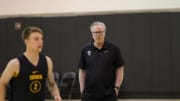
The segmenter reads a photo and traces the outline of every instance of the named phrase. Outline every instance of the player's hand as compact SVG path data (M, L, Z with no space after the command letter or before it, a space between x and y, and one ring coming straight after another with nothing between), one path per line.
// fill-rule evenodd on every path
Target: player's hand
M61 97L59 96L55 96L54 99L56 101L62 101Z

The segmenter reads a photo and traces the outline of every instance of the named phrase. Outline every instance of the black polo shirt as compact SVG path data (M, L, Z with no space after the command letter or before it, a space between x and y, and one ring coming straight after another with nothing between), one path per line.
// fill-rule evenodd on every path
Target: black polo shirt
M123 59L121 55L120 49L116 46L106 41L105 42L102 48L100 49L96 48L93 44L93 42L87 45L82 49L81 54L79 65L79 68L85 70L86 70L85 87L83 94L86 96L98 98L99 97L104 97L109 96L114 94L114 89L115 81L116 73L115 75L116 68L120 67L125 64Z

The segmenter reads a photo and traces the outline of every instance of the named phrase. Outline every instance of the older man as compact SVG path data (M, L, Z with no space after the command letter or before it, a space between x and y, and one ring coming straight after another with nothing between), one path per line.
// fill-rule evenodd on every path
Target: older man
M90 29L90 30L92 34L93 42L92 42L88 44L82 49L80 58L79 67L79 75L80 89L82 96L81 100L84 101L117 101L118 97L118 93L123 80L124 65L125 65L124 61L121 55L120 49L118 47L111 43L106 40L105 39L106 31L106 27L104 23L97 21L96 21L91 24Z

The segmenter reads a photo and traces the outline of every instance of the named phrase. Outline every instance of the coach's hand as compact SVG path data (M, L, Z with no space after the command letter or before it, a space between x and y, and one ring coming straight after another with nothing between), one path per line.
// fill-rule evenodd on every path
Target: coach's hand
M55 96L54 99L56 101L62 101L61 97L59 96Z
M119 90L117 88L113 88L115 89L116 96L118 96Z

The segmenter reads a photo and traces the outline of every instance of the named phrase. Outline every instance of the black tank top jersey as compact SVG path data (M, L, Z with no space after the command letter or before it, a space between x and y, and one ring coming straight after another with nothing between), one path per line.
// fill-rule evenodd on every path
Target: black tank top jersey
M45 87L47 76L47 69L48 71L47 63L46 59L44 55L40 54L39 57L38 65L36 66L35 66L31 63L28 60L24 55L20 55L18 58L20 64L20 68L18 76L11 79L10 84L11 82L11 90L10 97L10 101L45 101Z

